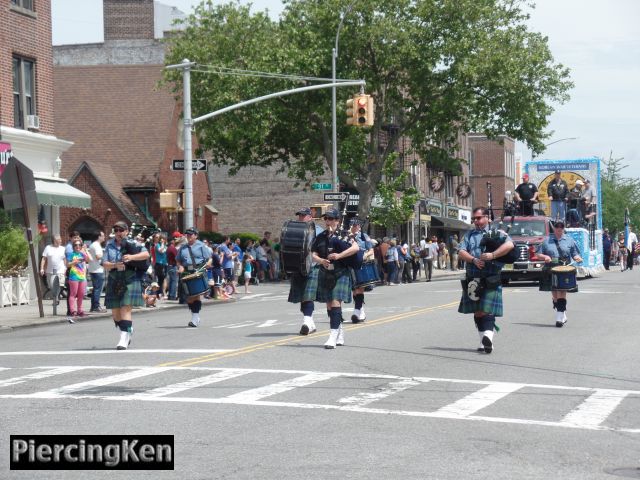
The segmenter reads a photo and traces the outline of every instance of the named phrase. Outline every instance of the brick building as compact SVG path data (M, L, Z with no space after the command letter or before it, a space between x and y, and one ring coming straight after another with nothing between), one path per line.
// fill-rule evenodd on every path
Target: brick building
M471 153L470 166L470 177L472 188L474 205L487 205L488 194L487 182L491 182L493 206L495 214L500 216L506 191L513 192L517 183L515 157L515 141L507 136L501 136L494 140L490 140L485 136L477 134L469 134L469 141Z
M161 212L158 195L166 189L179 190L185 185L183 172L171 170L172 160L184 158L182 144L181 101L176 101L169 89L158 87L164 66L164 44L157 38L156 23L162 6L155 8L153 0L103 0L105 42L93 44L54 46L54 74L56 117L56 131L75 143L63 156L62 171L74 186L91 195L94 200L94 208L80 212L66 209L61 213L63 229L80 231L84 238L92 238L95 231L107 228L120 219L140 225L158 226L167 232L182 228L181 214ZM218 230L216 211L208 206L210 198L207 180L205 174L195 174L193 179L195 226L203 230Z

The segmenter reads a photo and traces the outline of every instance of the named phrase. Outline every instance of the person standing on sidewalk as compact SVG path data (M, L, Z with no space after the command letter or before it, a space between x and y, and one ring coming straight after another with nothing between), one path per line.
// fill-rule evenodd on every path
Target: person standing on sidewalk
M73 242L73 252L67 255L67 264L69 268L69 305L71 313L68 319L69 323L75 323L75 318L87 316L83 309L83 300L85 295L87 283L87 263L93 259L80 239Z
M129 226L123 221L117 221L113 227L114 237L107 242L103 259L103 267L108 273L105 301L106 307L112 309L112 317L116 326L120 331L120 339L117 345L117 350L126 350L130 344L133 331L132 324L132 310L134 306L140 307L144 305L141 280L146 268L137 270L132 262L145 262L149 257L149 253L143 245L139 245L132 241L128 240Z
M164 234L158 234L156 242L153 247L154 248L155 256L154 270L157 282L160 288L159 298L163 299L165 290L165 279L167 275L168 262L166 238Z
M495 325L495 317L503 315L502 289L500 275L504 264L499 261L500 257L506 254L515 247L510 237L503 232L497 231L502 244L491 253L486 252L482 240L490 232L489 223L489 210L484 207L476 207L473 211L472 219L476 228L466 233L459 247L459 256L466 264L466 276L462 283L463 291L458 312L465 314L474 313L474 321L481 340L481 349L488 354L493 351L493 340Z
M88 271L92 282L91 305L90 312L99 313L107 312L105 308L101 307L100 303L100 299L104 284L104 269L102 265L102 260L104 251L102 245L105 240L105 233L99 230L97 238L89 247L89 253L92 257L88 265Z
M168 287L168 300L177 300L178 275L177 270L176 258L178 251L176 247L176 244L182 236L181 232L175 231L172 235L172 239L167 248L167 265Z
M41 259L40 272L41 276L46 274L47 282L49 289L53 291L53 279L57 276L59 280L59 285L60 289L63 287L66 279L66 272L67 268L66 259L65 248L61 243L61 236L57 234L53 236L53 243L45 247Z

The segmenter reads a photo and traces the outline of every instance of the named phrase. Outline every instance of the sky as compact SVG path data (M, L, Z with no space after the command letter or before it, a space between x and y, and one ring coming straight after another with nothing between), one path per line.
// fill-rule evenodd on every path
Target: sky
M547 143L548 147L537 159L570 159L592 157L621 159L621 165L628 165L621 174L626 177L640 178L640 37L637 33L640 19L640 0L535 0L536 7L531 12L530 29L546 35L555 60L569 68L575 87L570 91L571 99L563 105L555 105L556 111L551 115L548 130L553 132ZM52 0L53 45L103 42L102 0ZM280 0L252 0L254 10L268 10L275 19L284 8ZM200 0L161 0L163 4L175 6L187 14ZM518 143L516 149L521 152L524 161L531 159L531 153L524 144Z

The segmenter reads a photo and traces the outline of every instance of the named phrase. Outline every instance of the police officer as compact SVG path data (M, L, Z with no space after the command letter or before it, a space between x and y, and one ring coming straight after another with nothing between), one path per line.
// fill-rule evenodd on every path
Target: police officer
M562 179L560 170L556 170L554 173L554 177L548 185L547 192L549 198L551 202L551 215L552 219L557 220L557 219L564 220L566 219L566 203L569 193L569 189L566 181Z
M482 242L483 238L489 234L489 210L484 207L476 207L473 211L472 219L476 228L466 233L459 247L459 257L466 263L466 276L463 282L463 292L458 311L464 314L474 313L474 321L480 337L481 345L478 349L490 354L493 349L493 340L495 325L495 317L503 316L502 288L500 280L500 275L503 265L498 259L514 248L511 238L503 232L495 232L502 243L497 249L490 253L486 252Z
M515 192L515 198L519 203L519 214L526 216L531 216L534 214L533 209L533 204L537 202L539 193L535 184L529 182L529 176L526 172L522 177L523 182L516 187Z

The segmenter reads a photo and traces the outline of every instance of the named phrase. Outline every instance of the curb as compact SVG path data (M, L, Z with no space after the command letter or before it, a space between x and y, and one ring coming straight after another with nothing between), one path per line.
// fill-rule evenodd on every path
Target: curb
M4 325L0 325L0 334L5 333L9 333L15 330L44 326L61 323L68 323L67 315L50 316L46 316L38 321L33 321L30 323L21 324L13 326ZM142 307L133 309L133 315L143 314L144 315L168 309L186 308L186 304L174 303L176 304L168 304L158 308L148 308ZM112 316L110 311L97 314L91 314L76 323L83 323L90 321L105 319L111 320ZM236 303L238 301L235 297L227 300L216 300L208 299L203 301L203 305Z

